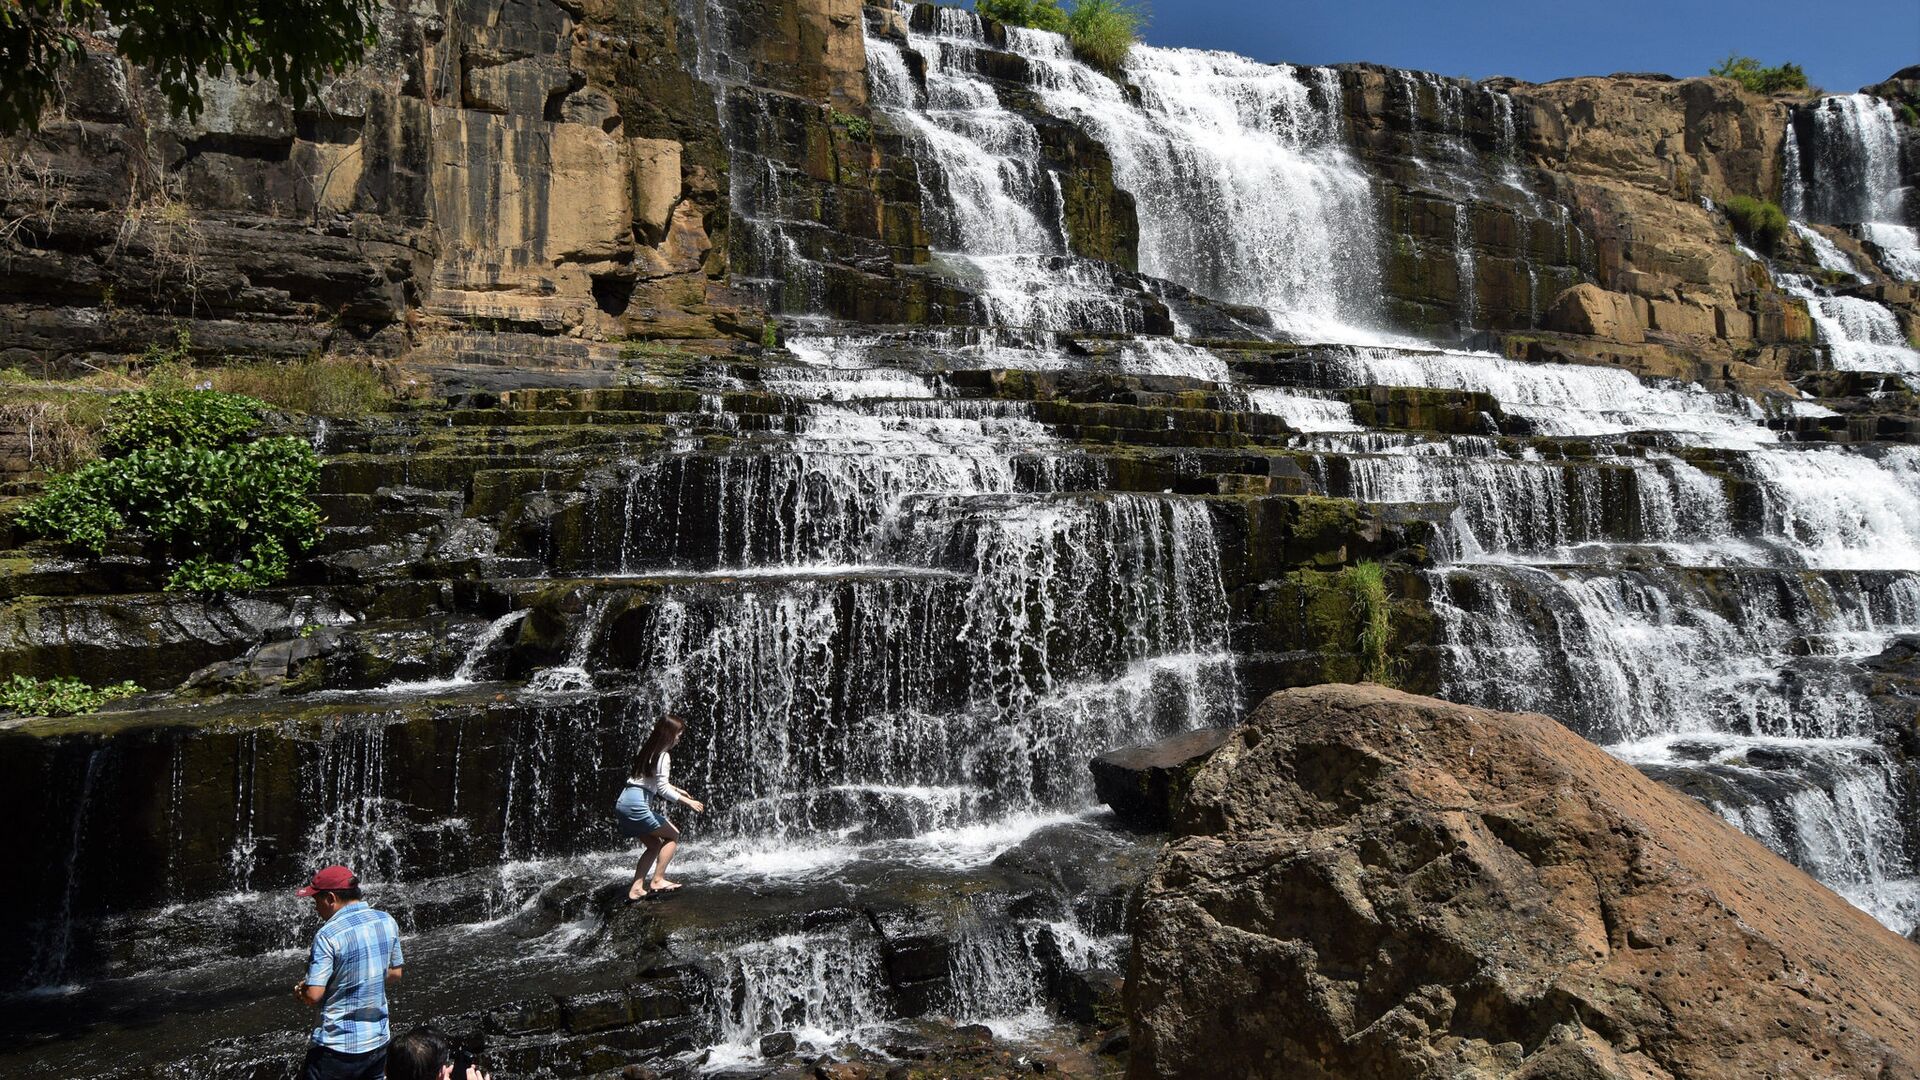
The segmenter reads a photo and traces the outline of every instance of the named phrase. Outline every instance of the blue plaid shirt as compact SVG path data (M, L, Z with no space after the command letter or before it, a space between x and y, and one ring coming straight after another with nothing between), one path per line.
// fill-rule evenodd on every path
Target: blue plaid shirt
M389 915L356 901L340 909L315 934L304 984L326 987L320 1007L320 1025L313 1030L312 1042L342 1053L357 1054L379 1049L388 1042L390 1035L386 990L386 969L404 965L396 920Z

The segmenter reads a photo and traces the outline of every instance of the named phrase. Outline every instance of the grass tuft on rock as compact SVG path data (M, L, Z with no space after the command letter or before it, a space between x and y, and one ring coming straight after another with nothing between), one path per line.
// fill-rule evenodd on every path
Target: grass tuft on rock
M286 362L261 361L220 368L209 375L213 387L227 393L251 397L283 410L334 418L362 417L390 408L395 396L381 375L371 364L354 359L314 357Z
M1145 9L1122 0L1078 0L1067 18L1066 34L1076 53L1083 61L1116 73L1123 65L1147 21Z
M1767 254L1774 253L1789 230L1788 219L1780 207L1772 202L1742 195L1729 198L1723 207L1737 232L1758 250Z
M1370 561L1362 561L1342 571L1350 595L1356 629L1355 648L1360 660L1362 679L1388 686L1393 682L1393 664L1390 656L1391 636L1391 601L1386 587L1384 570L1380 563Z

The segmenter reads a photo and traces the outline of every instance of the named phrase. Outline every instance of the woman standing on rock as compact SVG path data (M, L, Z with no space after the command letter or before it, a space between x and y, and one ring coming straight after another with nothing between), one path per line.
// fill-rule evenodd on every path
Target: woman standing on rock
M666 868L677 850L678 831L665 815L666 806L676 802L697 813L704 811L704 804L669 782L670 751L684 732L685 722L678 716L668 715L659 720L633 761L628 780L615 806L617 824L624 837L641 840L646 850L638 862L627 899L630 904L652 893L661 893L679 889L681 885L665 878Z

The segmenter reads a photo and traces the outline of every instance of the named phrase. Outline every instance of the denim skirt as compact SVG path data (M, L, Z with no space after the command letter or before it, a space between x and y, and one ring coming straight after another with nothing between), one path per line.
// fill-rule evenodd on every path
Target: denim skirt
M655 796L646 789L638 785L629 784L624 788L615 805L616 824L622 835L628 839L640 839L665 827L669 824Z

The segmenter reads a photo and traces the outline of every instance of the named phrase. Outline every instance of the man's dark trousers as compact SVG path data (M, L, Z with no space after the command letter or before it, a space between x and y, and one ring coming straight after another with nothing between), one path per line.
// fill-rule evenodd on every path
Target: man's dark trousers
M384 1077L387 1051L385 1046L361 1054L347 1054L310 1042L299 1080L380 1080Z

